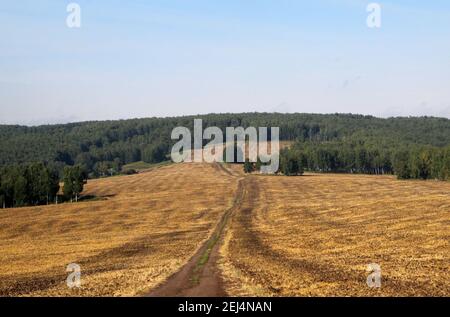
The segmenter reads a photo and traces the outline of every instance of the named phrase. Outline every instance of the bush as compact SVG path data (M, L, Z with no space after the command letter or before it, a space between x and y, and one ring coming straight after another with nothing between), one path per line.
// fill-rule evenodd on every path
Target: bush
M124 175L131 175L139 173L134 169L125 169L127 170L123 170L122 173Z
M255 171L255 165L247 159L246 160L244 164L244 172L247 173L253 173L251 172Z

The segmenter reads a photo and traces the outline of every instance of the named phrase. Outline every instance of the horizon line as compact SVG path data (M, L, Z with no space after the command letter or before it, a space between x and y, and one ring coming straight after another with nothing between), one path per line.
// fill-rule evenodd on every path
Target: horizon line
M325 116L356 116L372 118L383 120L396 119L415 119L413 118L439 119L450 120L450 118L430 115L420 115L398 116L383 117L370 114L354 113L341 112L325 113L303 112L278 112L257 111L253 112L226 112L214 113L216 112L207 113L189 114L169 116L159 116L135 117L111 119L99 119L72 121L57 123L42 123L37 124L25 123L0 123L0 127L22 127L33 128L77 124L81 124L105 122L115 122L136 120L159 119L192 118L199 116L203 117L210 115L240 115L263 114L292 115L302 115Z

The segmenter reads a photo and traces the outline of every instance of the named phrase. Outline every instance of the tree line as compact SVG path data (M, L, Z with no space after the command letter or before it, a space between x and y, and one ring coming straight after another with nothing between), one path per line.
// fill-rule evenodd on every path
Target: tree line
M60 189L60 179L58 171L43 163L30 163L32 164L17 165L0 168L0 206L4 208L43 205L46 204L58 203L58 193ZM83 188L86 178L86 174L80 166L74 166L64 168L64 178L63 193L60 197L61 200L77 200Z
M443 148L439 148L425 147L427 148L422 148L410 150L401 150L396 153L393 162L395 173L399 179L427 179L450 180L450 147Z
M280 164L279 173L286 175L301 175L305 170L314 172L333 173L352 173L381 175L386 174L395 174L400 179L421 179L450 180L450 146L444 147L420 146L404 147L385 144L377 145L370 142L358 141L334 141L321 143L313 142L298 142L289 148L280 150ZM258 163L252 163L247 160L244 164L244 172L249 173L259 170Z

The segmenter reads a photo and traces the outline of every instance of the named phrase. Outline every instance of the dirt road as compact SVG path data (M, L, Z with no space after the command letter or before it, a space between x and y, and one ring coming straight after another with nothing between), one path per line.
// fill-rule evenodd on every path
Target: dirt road
M168 280L145 296L148 297L163 297L167 296L180 297L222 297L227 295L224 289L223 283L217 263L219 258L219 250L223 237L223 233L231 214L240 208L244 195L244 182L242 177L238 181L238 187L232 207L226 210L211 236L188 262L176 273L171 276Z

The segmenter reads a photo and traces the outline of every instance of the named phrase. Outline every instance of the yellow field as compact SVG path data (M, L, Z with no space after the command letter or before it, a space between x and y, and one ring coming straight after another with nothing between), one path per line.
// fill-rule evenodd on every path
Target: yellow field
M427 295L450 296L450 182L400 181L388 176L334 175L307 175L302 177L251 176L245 180L245 195L239 212L234 214L230 223L221 249L222 259L221 267L229 295L286 296L418 296ZM382 284L380 289L368 288L366 266L372 263L381 265Z
M208 237L223 213L232 203L237 184L232 177L214 165L181 164L163 167L146 173L89 181L83 194L95 196L98 201L4 210L0 210L0 296L41 295L69 296L138 295L151 289L181 267ZM66 285L66 266L74 262L81 266L82 288L70 290Z
M243 175L242 165L172 164L135 175L114 177L89 181L82 195L92 200L78 203L0 210L0 296L131 296L147 294L184 267L196 268L195 254L202 252L197 258L208 262L206 276L217 283L217 289L222 289L229 295L276 296L398 296L450 295L450 183L429 181L399 181L390 176L312 174L299 177ZM69 289L66 285L66 266L74 262L81 266L82 289ZM367 265L373 263L381 265L382 285L380 289L371 289L366 285ZM215 238L213 232L224 232L217 239L217 253L202 251ZM225 222L223 215L231 209L230 215ZM173 288L173 282L165 290ZM207 288L201 294L208 294Z

